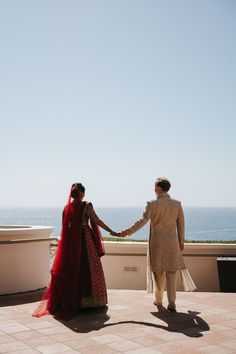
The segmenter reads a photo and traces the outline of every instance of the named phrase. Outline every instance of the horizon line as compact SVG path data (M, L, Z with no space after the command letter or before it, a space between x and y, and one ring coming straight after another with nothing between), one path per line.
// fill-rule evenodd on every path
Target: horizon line
M183 205L183 202L182 204L183 208L224 208L236 208L236 206L228 205L209 205L205 206L201 205ZM0 209L7 209L26 208L63 208L66 204L63 206L22 206L0 206ZM141 205L131 206L133 205L127 206L114 206L116 205L111 206L107 206L97 205L96 208L143 208L144 210L145 206Z

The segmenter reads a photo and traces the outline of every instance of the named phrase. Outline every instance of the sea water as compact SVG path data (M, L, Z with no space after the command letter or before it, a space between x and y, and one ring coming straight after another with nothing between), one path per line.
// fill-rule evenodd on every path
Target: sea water
M211 240L221 241L236 240L236 207L187 207L184 208L186 229L186 240ZM61 220L62 208L0 208L0 225L45 225L54 227L53 236L59 236L61 228ZM97 214L109 227L118 232L130 226L142 216L144 208L136 207L99 207L95 209ZM147 240L149 232L149 222L143 228L131 236L130 239ZM110 236L106 231L102 230L102 236Z

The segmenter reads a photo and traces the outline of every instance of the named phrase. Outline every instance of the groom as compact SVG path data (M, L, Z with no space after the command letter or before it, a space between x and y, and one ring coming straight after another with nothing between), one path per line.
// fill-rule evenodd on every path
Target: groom
M163 177L158 177L155 183L155 192L157 196L157 199L147 203L146 209L141 219L134 223L134 225L118 234L122 237L133 234L145 225L150 219L150 229L148 253L149 265L151 272L150 281L153 276L156 287L155 300L154 304L160 309L163 305L163 295L165 280L166 277L166 284L168 303L167 309L171 312L176 312L176 307L175 303L176 299L176 271L185 268L181 253L184 249L184 216L181 204L179 201L172 199L168 193L171 185L167 178Z

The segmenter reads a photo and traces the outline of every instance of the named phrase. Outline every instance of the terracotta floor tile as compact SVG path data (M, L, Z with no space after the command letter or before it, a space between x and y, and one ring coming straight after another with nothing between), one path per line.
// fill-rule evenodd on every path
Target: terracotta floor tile
M34 319L32 318L31 320L27 319L25 319L22 321L21 322L25 324L25 325L31 329L42 329L51 327L55 326L54 324L46 320L39 319L35 318Z
M80 353L82 349L83 348L88 348L93 347L97 344L92 340L88 339L84 339L78 338L79 339L70 340L65 342L65 344L75 350L79 350Z
M42 334L49 335L53 335L55 334L66 333L70 331L65 327L61 326L55 326L55 325L51 327L38 329L38 332Z
M98 354L114 354L121 353L116 350L107 346L108 345L95 345L97 346L92 346L88 348L84 348L86 347L79 349L79 350L81 354L93 354L97 353Z
M112 348L122 352L122 351L126 351L135 349L143 347L141 345L133 341L127 340L120 340L119 342L117 341L118 342L109 343L108 346Z
M219 324L215 323L211 325L210 326L210 331L213 332L221 332L226 331L230 329L231 329L231 327L223 325L224 324Z
M25 344L32 348L35 348L40 346L52 344L57 342L53 339L49 337L45 336L40 336L42 337L33 337L26 339L22 340Z
M204 341L206 341L208 343L221 344L228 341L229 340L227 335L219 333L212 333L204 337ZM224 331L223 333L227 332L228 331Z
M37 330L29 330L27 331L19 332L11 334L13 335L11 336L18 340L24 341L24 339L26 339L40 337L42 336L42 334L37 332Z
M211 353L236 353L235 347L236 333L236 295L224 293L190 293L178 292L177 297L177 314L170 314L169 312L159 313L153 303L153 295L141 290L108 290L109 304L107 309L100 311L81 312L70 321L61 323L50 316L38 319L31 317L32 312L37 305L29 295L3 297L0 309L0 347L0 353L10 351L16 354L33 354L37 353L48 354L60 353L69 354L88 354L92 353L105 354L121 353L132 354L176 353L184 354ZM164 301L167 303L165 293Z
M126 354L159 354L157 353L161 354L161 352L155 350L147 347L148 348L146 348L131 350L124 352Z
M222 325L224 325L233 329L236 329L236 319L232 319L227 321L222 322Z
M80 352L76 351L71 349L71 350L61 352L60 354L82 354Z
M0 344L0 353L3 353L13 351L25 349L30 348L27 345L19 341L15 341L17 340L9 342Z
M55 343L53 344L45 345L37 347L36 348L38 351L44 354L56 354L61 353L72 349L64 344L60 343Z
M27 331L31 329L20 323L12 321L14 322L10 323L9 323L4 326L3 325L2 331L8 334L13 334L18 332Z
M178 344L177 346L175 342L168 342L170 343L159 344L155 346L152 346L151 348L158 351L162 353L178 353L186 350L190 348L188 348L183 345L179 343Z
M14 354L39 354L39 351L38 351L34 349L21 349L23 350L12 351L9 353Z
M120 337L116 335L110 334L106 334L108 335L98 335L93 337L89 337L92 339L97 342L102 344L106 344L108 343L120 341Z
M54 334L49 336L51 337L49 338L52 338L57 341L60 342L65 342L70 340L79 339L81 337L83 337L78 333L73 332L69 331L66 331L66 332Z
M126 329L128 330L126 330L122 328L122 331L116 333L122 338L127 339L133 340L131 339L142 338L144 336L144 332L142 328L132 328L131 326ZM156 335L156 332L155 333Z
M0 344L3 343L11 342L13 339L12 340L12 336L9 335L2 333L4 334L0 334Z
M221 318L225 320L236 319L236 313L235 311L231 312L231 311L229 312L224 312L221 316L223 317Z
M185 339L185 338L180 341L176 341L175 343L177 347L180 344L185 348L189 350L193 349L196 350L199 348L204 347L202 346L207 346L208 344L204 339L204 337L200 337L202 338L191 338Z
M147 335L142 337L136 338L135 338L132 340L139 344L147 346L152 346L154 345L166 343L166 340L163 339L156 335L157 336L149 336Z
M236 338L236 329L230 329L226 331L225 330L223 334L226 336L230 337L234 339Z
M185 349L180 350L178 353L179 354L199 354L200 353L199 350L192 348L193 349L188 348L188 349L185 350Z
M199 353L203 353L220 354L226 354L235 353L235 351L231 349L218 345L208 345L208 346L197 349L201 352Z
M226 342L224 342L221 344L225 347L234 349L236 353L236 339L232 340L230 340Z

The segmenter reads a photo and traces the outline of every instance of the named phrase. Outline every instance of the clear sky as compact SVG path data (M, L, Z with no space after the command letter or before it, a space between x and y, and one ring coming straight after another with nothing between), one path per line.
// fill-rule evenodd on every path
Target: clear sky
M0 117L1 121L0 158L0 206L61 206L65 204L71 182L80 181L87 187L86 199L91 200L95 206L144 206L147 200L154 198L154 183L157 176L167 176L172 182L171 195L181 200L184 206L236 206L236 2L232 0L83 0L0 0Z

